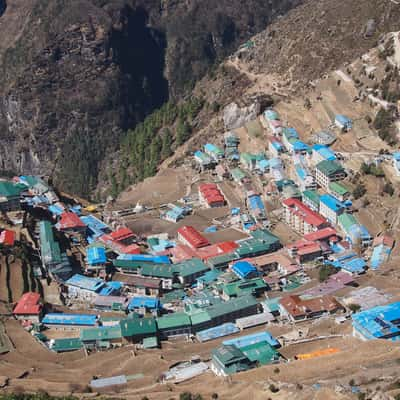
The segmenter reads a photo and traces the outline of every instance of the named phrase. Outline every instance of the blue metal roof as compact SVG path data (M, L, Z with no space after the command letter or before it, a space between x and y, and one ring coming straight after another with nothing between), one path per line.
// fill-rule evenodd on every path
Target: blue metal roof
M81 288L87 290L96 292L100 291L101 288L105 286L105 282L102 280L97 278L93 278L78 274L75 274L64 283L67 285L69 285Z
M392 341L400 341L400 327L398 323L400 319L400 302L397 302L382 306L375 307L352 315L353 324L354 328L362 334L366 339L375 339L379 338L384 339L388 339Z
M327 146L319 144L315 144L313 147L313 150L318 152L325 160L336 160L337 158L334 152Z
M297 141L293 143L293 150L296 151L307 151L309 148L309 146L303 142L301 141Z
M129 303L128 308L130 310L144 307L148 309L159 309L161 308L161 304L159 299L154 297L133 297Z
M111 232L111 229L103 222L97 218L92 215L86 215L88 216L84 216L80 217L83 223L88 226L90 234L93 238L96 238L106 233Z
M320 202L322 203L332 210L336 213L337 213L344 209L345 205L333 196L329 194L324 194L320 196Z
M171 262L168 256L163 255L161 256L152 255L148 254L122 254L117 257L118 260L126 260L140 262L149 262L157 264L170 264Z
M107 282L106 286L105 286L100 290L99 295L106 296L118 295L119 294L122 287L123 286L121 282L113 281L111 282Z
M234 345L240 349L241 348L254 344L265 341L269 343L273 347L279 347L280 343L267 331L262 331L264 332L260 332L240 337L229 340L223 341L223 345Z
M268 168L269 170L269 160L265 159L263 159L258 162L258 167L263 171L267 170Z
M48 206L48 209L52 214L57 216L61 215L64 211L65 210L61 207L55 204Z
M245 278L251 274L257 272L257 270L255 266L250 263L246 261L237 261L232 267L232 271L240 278Z
M249 198L249 206L251 210L257 210L257 209L261 210L265 210L265 207L260 196L258 195L254 195L250 197Z
M335 116L335 120L339 122L343 125L352 125L352 120L344 115L339 114Z
M393 156L394 160L399 161L400 161L400 152L396 152L392 154L394 155Z
M230 335L236 333L240 331L239 328L237 328L235 324L231 323L226 323L206 330L201 331L196 334L196 338L201 342L204 342L212 340L221 337Z
M54 313L50 313L46 314L42 321L43 324L56 325L70 325L91 326L95 326L97 319L97 315L75 314Z
M102 264L106 263L107 259L106 258L106 253L104 247L88 247L86 252L87 254L87 260L89 265L93 265Z
M375 247L374 247L370 262L370 265L373 270L378 269L381 264L386 261L387 261L391 253L391 248L382 244Z
M296 164L295 166L295 170L298 176L301 180L304 180L308 175L307 171L303 168L302 167L300 164Z

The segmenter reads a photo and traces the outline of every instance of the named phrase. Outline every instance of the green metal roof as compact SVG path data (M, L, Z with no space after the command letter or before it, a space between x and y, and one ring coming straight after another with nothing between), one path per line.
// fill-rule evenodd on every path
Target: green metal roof
M115 267L130 270L136 270L140 268L141 267L143 268L148 266L152 267L155 266L159 266L170 265L168 264L162 264L145 261L126 260L122 260L114 259L113 263Z
M306 198L310 201L316 206L318 207L319 205L319 201L320 197L319 193L315 190L307 190L303 192L302 193L303 199Z
M343 228L346 232L350 229L351 226L359 224L355 217L351 214L347 213L344 213L338 216L338 222Z
M192 325L197 325L206 322L211 321L211 317L210 316L206 310L201 310L190 315Z
M140 270L141 274L141 275L154 277L161 278L171 279L176 275L174 266L172 265L167 264L163 265L162 264L159 264L155 265L143 265Z
M261 241L266 244L271 245L275 244L280 243L280 241L279 237L273 234L273 233L266 229L258 229L249 233L255 239L257 239Z
M83 345L82 341L78 338L61 338L59 339L54 339L54 342L51 348L53 350L57 352L70 351L82 349Z
M240 257L238 258L242 258L255 255L259 255L264 254L270 251L271 245L270 243L265 243L259 240L252 238L253 239L249 239L239 242L240 247L236 249L236 254Z
M27 189L25 185L14 184L14 183L6 181L0 181L0 196L8 198L12 198L19 197L20 193L25 190Z
M83 329L80 332L80 338L82 342L91 341L104 341L121 338L122 336L121 332L121 328L118 324L114 326L107 327L105 326Z
M316 169L317 169L327 176L330 176L335 174L344 172L344 168L337 162L333 160L323 160L316 165Z
M227 253L221 255L210 258L207 260L207 264L208 264L213 268L223 267L228 265L231 262L239 258L238 257L235 253Z
M232 363L241 361L246 359L247 357L240 349L233 345L223 345L220 347L212 350L212 356L218 358L218 360L222 363L220 364L226 365Z
M185 313L181 312L175 312L177 313L168 314L161 317L157 318L157 323L159 331L160 330L166 329L170 329L182 327L189 326L191 325L191 321L189 316Z
M193 259L186 260L173 266L174 270L179 276L184 277L190 276L194 274L198 274L199 273L208 271L211 267L206 266L202 260L197 258L191 258Z
M258 362L263 365L268 364L279 359L279 354L266 340L261 342L255 343L241 348L241 350L247 357L250 361L254 361Z
M144 318L135 317L131 318L127 318L121 321L120 322L121 333L123 337L139 336L148 335L152 335L156 334L157 330L156 323L154 318Z
M231 174L234 180L241 180L245 178L246 176L246 175L242 170L238 168L233 168L235 169L231 170Z
M51 222L42 220L44 221L40 221L40 226L39 224L40 229L39 233L41 250L41 255L43 259L46 263L53 263L60 264L62 261L61 251L58 243L54 239L54 237Z
M338 194L342 196L348 194L349 192L349 190L343 185L337 182L330 182L328 188L333 192Z
M209 315L211 319L217 318L227 314L247 308L252 306L256 306L257 302L255 298L251 295L245 295L240 297L231 299L229 301L218 303L208 307L205 309Z
M254 294L258 290L263 289L267 289L267 285L262 278L255 278L254 279L242 280L226 284L222 286L222 289L225 294L230 297L235 296L241 296L245 294Z

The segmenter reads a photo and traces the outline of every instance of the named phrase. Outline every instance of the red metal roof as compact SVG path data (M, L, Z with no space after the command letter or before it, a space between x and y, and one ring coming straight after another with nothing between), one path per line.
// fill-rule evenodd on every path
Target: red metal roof
M323 240L326 239L330 238L330 236L335 236L337 233L335 229L331 227L327 227L322 229L315 232L309 233L304 235L304 239L311 241Z
M199 186L199 190L209 205L214 203L225 202L225 199L223 195L216 184L209 183L207 184L202 184Z
M39 302L41 296L37 293L29 292L24 294L18 302L16 306L13 311L13 314L18 315L37 315L40 313L42 306Z
M297 254L300 255L312 254L317 252L321 250L321 248L319 244L318 243L304 240L300 240L286 246L289 249L297 249Z
M177 230L178 235L182 236L182 237L191 247L195 248L199 248L207 246L210 244L208 240L195 229L194 227L190 226L183 226Z
M72 212L62 212L61 217L59 222L59 226L60 230L70 229L79 228L83 228L86 226L76 214Z
M12 246L14 245L15 237L15 232L11 230L3 230L0 235L0 244L2 244L8 246Z
M318 213L313 211L307 206L299 200L295 198L289 198L282 201L283 205L287 207L294 214L300 217L305 222L312 226L317 227L321 226L328 221Z
M197 252L193 249L190 247L186 245L178 245L170 249L170 252L173 258L174 262L178 263L179 262L190 259L196 257L197 257Z
M133 231L126 227L122 227L110 233L109 236L113 239L119 241L127 239L136 237L136 236Z

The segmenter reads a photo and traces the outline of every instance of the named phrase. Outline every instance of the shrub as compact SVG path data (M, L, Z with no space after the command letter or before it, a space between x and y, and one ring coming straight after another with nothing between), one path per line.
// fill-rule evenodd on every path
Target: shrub
M275 393L279 392L280 389L276 386L274 384L270 384L269 386L269 390L273 393Z
M328 265L322 265L319 270L319 281L322 282L326 281L329 277L330 276L337 272L336 268L331 265L327 264Z

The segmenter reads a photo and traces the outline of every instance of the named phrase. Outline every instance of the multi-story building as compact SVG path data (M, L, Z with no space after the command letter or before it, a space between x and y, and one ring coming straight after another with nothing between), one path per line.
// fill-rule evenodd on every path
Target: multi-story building
M333 160L325 160L318 163L315 168L315 174L316 180L318 185L325 189L328 189L330 183L342 180L346 177L346 173L343 167L337 162Z

